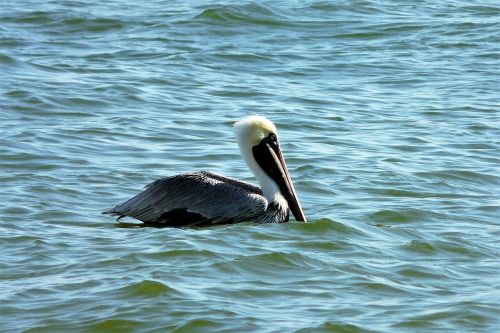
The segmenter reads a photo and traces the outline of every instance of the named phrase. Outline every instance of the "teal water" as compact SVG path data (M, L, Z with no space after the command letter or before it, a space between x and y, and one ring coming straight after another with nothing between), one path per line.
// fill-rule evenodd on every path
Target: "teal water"
M500 7L497 1L258 1L254 2L168 1L1 1L0 13L0 332L499 332L500 323L500 111ZM162 176L205 169L254 182L238 152L232 130L233 122L249 114L263 114L277 123L285 156L309 223L273 225L238 224L207 229L158 229L119 225L99 212L134 195L146 184Z

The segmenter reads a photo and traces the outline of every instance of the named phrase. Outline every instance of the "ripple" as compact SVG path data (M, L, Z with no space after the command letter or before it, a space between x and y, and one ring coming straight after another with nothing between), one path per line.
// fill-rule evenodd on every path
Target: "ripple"
M425 311L426 313L418 315L411 319L395 324L394 327L421 328L431 328L435 329L447 327L445 323L451 324L460 322L460 327L466 327L473 330L479 327L487 328L487 323L495 316L494 309L477 304L465 302L446 309L432 309Z
M353 285L365 290L368 292L377 292L387 294L387 293L392 294L400 294L402 291L402 289L394 287L384 283L376 282L355 282L357 283L353 283Z
M27 13L20 17L6 17L3 19L9 20L13 20L18 23L28 23L45 24L49 22L51 22L51 18L53 13L46 11L32 11L34 12Z
M443 274L432 273L427 267L415 267L411 268L405 268L398 271L397 273L405 277L421 279L430 279L428 280L437 279L444 279L447 277ZM425 255L426 254L430 252L434 252L432 248L426 247L426 245L421 245L417 244L412 247L416 247L417 252L422 253L422 249ZM414 248L409 250L414 251ZM408 247L405 248L408 249Z
M169 294L176 293L176 291L162 283L157 281L145 280L123 288L120 291L120 293L124 293L125 296L132 297L154 297L158 296L162 294Z
M203 332L207 330L218 330L222 329L224 325L215 321L203 319L196 319L192 320L188 320L187 322L183 323L180 325L178 325L176 329L172 330L172 332Z
M361 326L345 323L337 323L329 321L326 321L321 324L313 328L313 332L324 332L359 333L364 333L375 332L364 328ZM297 333L306 333L311 331L311 329L300 329L294 332Z
M432 179L451 180L456 180L465 181L473 183L488 184L492 183L496 184L500 184L500 178L496 176L484 173L462 170L440 170L442 171L420 172L414 174L419 177Z
M436 254L444 255L448 254L457 255L463 257L474 258L481 257L485 255L484 251L476 247L472 247L465 242L445 241L432 241L412 240L411 242L403 246L402 248L407 251L419 253L426 255L438 255Z
M310 234L324 234L330 232L341 234L354 235L359 235L362 233L360 231L354 228L344 224L325 218L317 220L308 222L309 223L294 223L289 225L292 229L301 233Z
M378 211L369 215L368 218L373 221L379 223L411 223L421 221L431 220L435 218L438 218L442 215L440 214L424 210L412 208L401 210L384 210Z
M410 243L404 246L404 249L411 252L415 252L423 254L430 255L438 253L438 250L429 242L412 240Z
M451 193L441 192L426 192L406 190L396 189L377 189L369 188L365 190L375 194L382 195L391 197L402 198L463 198L468 196L462 194Z
M216 24L236 24L278 27L287 25L285 22L280 20L278 15L268 8L254 3L246 5L228 5L204 9L203 12L196 16L195 19Z
M315 259L296 253L288 253L272 252L274 253L269 253L250 256L239 257L230 262L217 263L213 266L226 274L235 272L249 274L252 276L281 276L283 271L296 272L288 278L293 280L303 275L302 270L305 268L318 270L327 265L320 260Z
M96 33L106 32L110 30L120 29L124 27L125 23L120 20L111 18L97 17L92 18L87 16L77 17L68 17L61 13L56 11L35 11L31 12L28 12L18 17L3 17L7 21L23 24L31 24L39 26L37 27L64 28L69 29L74 32L78 31L79 32L84 31Z
M108 18L94 18L90 19L85 17L79 17L77 18L69 18L62 20L62 24L76 28L80 30L91 32L106 32L110 30L114 30L123 28L126 24L120 20Z
M460 1L407 4L379 0L336 2L315 0L206 4L191 1L161 6L158 2L88 1L39 1L23 6L14 1L0 1L0 64L2 75L0 98L0 216L2 318L0 331L101 332L219 331L278 332L496 331L498 324L498 189L500 182L498 174L498 5ZM142 186L164 175L208 169L256 182L238 152L233 132L233 121L253 113L265 115L277 124L289 169L310 222L267 225L247 223L209 228L171 229L144 228L141 224L118 224L99 213L105 208L132 195Z
M0 64L2 65L6 65L14 67L16 66L18 62L17 63L16 59L5 54L0 54Z
M115 332L134 331L139 329L145 326L145 323L141 321L124 319L106 319L99 322L88 327L89 331L96 332ZM46 329L51 327L45 327L44 329Z

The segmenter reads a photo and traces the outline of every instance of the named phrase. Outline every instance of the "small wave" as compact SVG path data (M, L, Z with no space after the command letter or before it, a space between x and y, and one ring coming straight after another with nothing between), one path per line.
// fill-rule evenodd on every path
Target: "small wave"
M177 259L181 260L186 263L193 261L197 262L201 261L205 261L211 259L215 259L219 257L213 252L206 250L184 249L176 249L174 250L142 254L141 257L156 260L168 260Z
M90 332L129 332L138 330L140 327L145 325L145 323L141 321L130 320L122 319L107 319L90 326L88 330ZM51 330L46 330L49 331Z
M436 274L428 270L431 268L429 268L418 266L409 266L411 267L404 268L397 271L398 274L406 278L430 279L443 279L445 278L444 274Z
M176 290L169 287L161 282L149 280L145 280L125 287L119 290L120 293L124 293L128 296L133 297L151 297L158 296L162 294L170 294Z
M391 286L385 283L377 282L358 282L352 284L361 288L369 290L371 292L400 294L402 291L402 289Z
M490 185L493 183L500 184L500 178L496 176L472 171L462 170L439 170L441 171L419 172L415 173L416 176L429 179L448 180L457 180L475 183L478 183Z
M227 5L204 9L203 12L196 16L195 19L216 24L228 24L274 26L285 26L286 22L280 18L278 14L275 13L267 7L253 3L246 5Z
M367 188L366 191L372 193L379 195L398 198L463 198L464 196L463 194L459 194L446 192L442 193L438 192L427 192L407 190L395 189L387 189Z
M450 325L459 325L463 331L474 331L481 327L486 331L494 331L486 328L488 322L498 322L498 311L493 305L489 305L468 301L462 301L447 306L431 307L420 313L414 314L410 314L402 321L391 326L401 328L418 328L422 330L426 327L425 331L447 331L446 327ZM437 328L445 324L442 330ZM470 329L465 329L467 327Z
M403 246L403 249L412 252L416 252L421 254L425 254L429 255L437 253L437 249L429 242L413 240L410 243Z
M95 98L93 99L89 98L77 97L61 97L49 97L47 100L57 105L68 107L104 107L108 105L108 103L100 99Z
M12 21L18 23L26 23L43 24L48 23L52 21L51 17L55 14L47 11L32 11L34 12L29 12L20 17L15 18L13 17L4 17L3 19L7 21Z
M330 231L337 233L344 234L360 234L359 230L345 224L331 220L327 218L317 220L308 222L309 223L293 223L289 224L290 227L302 233L315 234L322 234L326 233Z
M3 19L7 21L22 24L31 24L36 25L41 28L46 27L59 29L64 28L69 29L69 32L106 32L110 30L120 29L127 25L122 20L105 17L85 17L81 16L75 17L68 17L66 13L61 12L41 11L34 11L32 12L28 12L18 17L4 17Z
M283 276L283 271L295 272L289 276L292 279L296 279L306 272L312 269L317 269L319 270L329 268L325 262L297 253L272 252L270 253L246 256L240 256L230 261L221 262L214 264L214 267L225 274L242 273L252 276L264 276L269 277L270 275Z
M18 62L17 61L15 58L9 56L4 54L0 54L0 63L1 65L16 66Z
M338 323L327 321L313 328L309 328L301 329L294 332L297 333L320 332L332 332L353 333L359 333L364 332L362 333L373 332L369 330L356 325L344 323Z
M411 209L399 210L381 210L372 214L368 216L369 219L378 223L410 223L419 221L432 219L440 216L440 214L432 212L419 209L409 208Z
M219 322L214 321L205 319L196 319L192 320L189 320L179 325L173 332L201 332L214 331L218 331L223 328L223 325Z
M308 268L318 268L322 266L327 267L326 263L322 262L322 261L305 256L299 253L289 253L275 252L271 253L253 256L248 259L263 264L277 266L293 267Z
M91 32L104 32L109 30L120 29L124 26L124 22L120 20L108 18L95 18L77 17L65 19L62 22L64 25L77 27L84 30Z
M413 240L402 246L402 250L418 253L425 255L452 255L470 258L485 257L483 256L490 257L487 253L477 246L471 246L462 240L453 241L447 240L436 240L434 241L430 240L426 241L420 240Z

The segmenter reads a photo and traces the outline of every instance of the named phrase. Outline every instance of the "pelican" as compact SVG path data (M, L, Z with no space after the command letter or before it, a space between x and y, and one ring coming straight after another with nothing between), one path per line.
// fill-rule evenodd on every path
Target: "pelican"
M235 128L238 146L247 165L260 184L260 188L247 182L205 171L181 174L159 179L146 186L145 190L125 202L102 213L118 216L117 222L122 217L132 217L149 225L177 227L205 226L250 221L258 223L281 223L289 221L289 210L297 221L307 222L292 182L279 144L276 127L271 121L261 116L249 116L235 123Z

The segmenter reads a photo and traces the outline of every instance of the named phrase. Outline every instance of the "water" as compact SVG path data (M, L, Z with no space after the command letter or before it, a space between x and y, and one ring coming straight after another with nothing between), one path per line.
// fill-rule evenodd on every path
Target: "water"
M193 1L2 1L0 5L0 243L0 331L7 332L292 332L499 332L500 311L500 227L499 4L495 1L434 1L396 2L379 0L330 2L306 1L209 2ZM144 185L160 177L195 170L209 170L254 181L238 153L231 124L247 114L264 114L277 124L290 171L309 222L274 225L239 224L206 229L158 229L119 225L99 212L136 194Z

